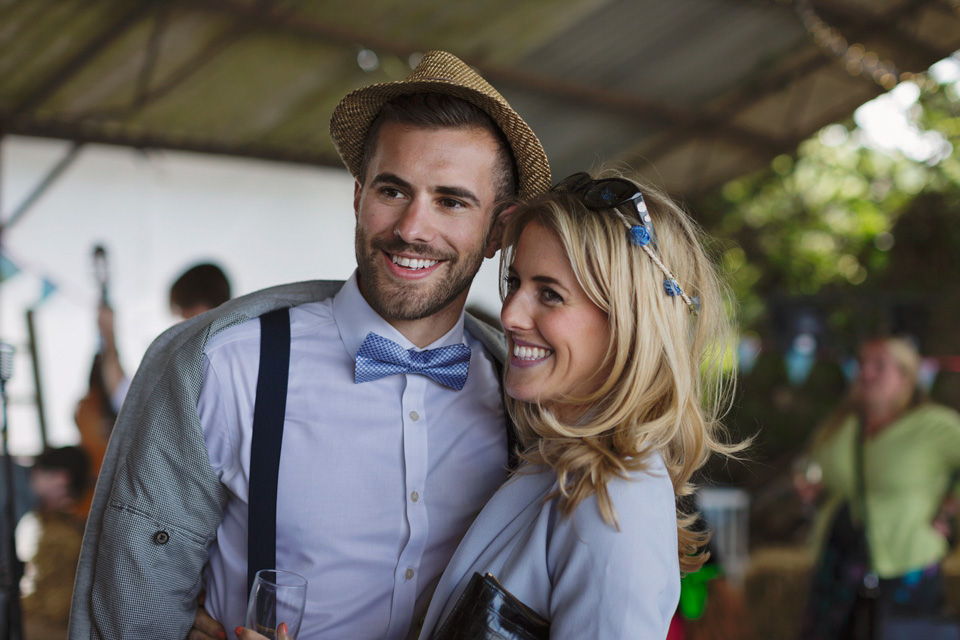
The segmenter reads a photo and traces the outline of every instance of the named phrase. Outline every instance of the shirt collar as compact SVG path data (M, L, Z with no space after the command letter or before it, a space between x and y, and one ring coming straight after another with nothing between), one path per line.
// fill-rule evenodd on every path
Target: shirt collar
M417 351L464 343L464 315L462 311L456 323L447 333L423 349L417 347L384 319L371 307L359 290L356 270L333 298L332 307L333 315L343 344L351 357L355 357L368 333L373 332L396 343L405 349L413 349Z

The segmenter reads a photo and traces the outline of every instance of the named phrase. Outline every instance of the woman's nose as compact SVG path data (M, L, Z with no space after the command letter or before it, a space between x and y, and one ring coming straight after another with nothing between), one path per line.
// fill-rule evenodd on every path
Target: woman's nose
M530 315L521 296L517 291L507 297L504 302L501 312L501 324L505 330L517 330L529 328L532 324Z

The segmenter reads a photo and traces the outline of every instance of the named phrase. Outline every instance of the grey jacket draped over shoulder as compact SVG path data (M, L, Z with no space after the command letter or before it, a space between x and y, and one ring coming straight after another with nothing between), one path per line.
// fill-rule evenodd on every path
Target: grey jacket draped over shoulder
M156 339L147 352L135 376L115 426L102 467L87 524L74 589L69 632L71 640L131 638L184 639L192 625L208 552L221 521L228 494L211 467L196 407L202 381L202 357L207 340L220 331L273 310L328 299L340 289L342 282L311 281L273 287L228 302L216 309L172 327ZM500 363L507 352L502 335L468 315L464 323L470 334L480 340Z

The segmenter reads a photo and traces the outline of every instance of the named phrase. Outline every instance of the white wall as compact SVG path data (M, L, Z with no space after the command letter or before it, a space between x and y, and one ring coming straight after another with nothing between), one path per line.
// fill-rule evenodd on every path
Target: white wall
M51 445L73 444L79 438L72 419L75 403L85 392L91 357L98 347L95 314L98 297L91 262L93 246L103 243L109 254L113 305L116 309L118 341L123 363L131 374L152 338L176 320L167 309L168 286L182 271L199 261L216 261L227 270L235 296L283 282L316 278L344 279L354 270L352 197L353 181L345 171L170 152L142 152L106 146L87 146L75 162L20 221L5 233L2 247L24 271L0 285L0 338L17 346L14 377L10 384L10 449L17 454L35 454L41 447L36 412L30 401L34 384L26 346L25 310L38 302L44 277L55 283L58 291L37 306L36 316L49 438ZM2 209L5 219L67 150L66 142L11 137L2 142ZM498 312L496 259L485 263L473 288L470 302L494 314Z

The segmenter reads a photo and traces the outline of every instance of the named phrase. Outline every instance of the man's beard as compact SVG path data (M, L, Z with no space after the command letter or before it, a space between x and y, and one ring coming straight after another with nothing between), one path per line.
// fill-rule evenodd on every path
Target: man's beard
M444 309L469 287L483 260L486 241L468 254L440 253L428 245L416 243L410 245L395 235L388 241L367 238L358 224L355 233L355 247L360 281L368 303L385 320L411 321L429 317ZM438 273L426 278L433 282L407 281L395 281L386 271L384 252L393 254L406 253L426 259L445 261L438 269L446 269L446 275Z

